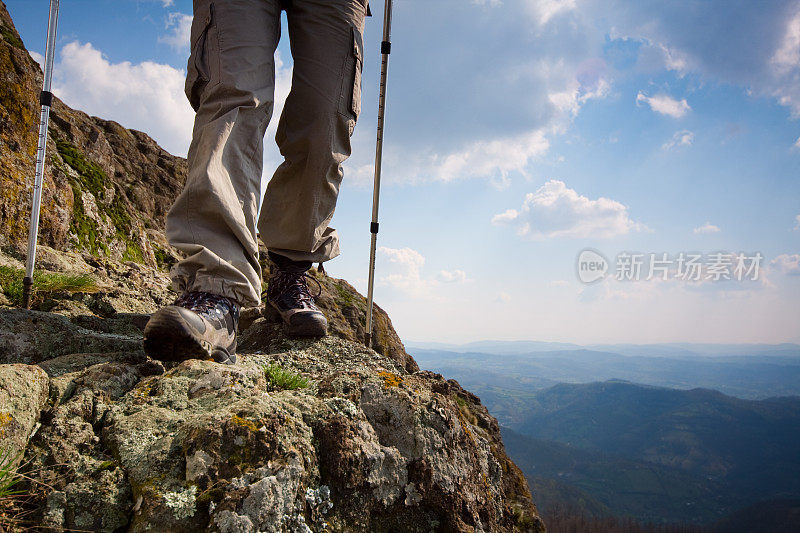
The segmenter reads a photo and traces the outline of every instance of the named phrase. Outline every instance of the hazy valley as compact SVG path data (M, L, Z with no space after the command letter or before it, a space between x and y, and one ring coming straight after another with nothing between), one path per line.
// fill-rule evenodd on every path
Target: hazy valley
M475 391L500 422L509 454L525 473L544 516L558 509L593 517L631 517L641 523L694 525L710 531L748 531L739 514L763 516L764 531L796 531L800 486L800 345L605 345L586 347L564 344L528 342L483 342L460 346L410 343L410 350L422 368L433 369Z

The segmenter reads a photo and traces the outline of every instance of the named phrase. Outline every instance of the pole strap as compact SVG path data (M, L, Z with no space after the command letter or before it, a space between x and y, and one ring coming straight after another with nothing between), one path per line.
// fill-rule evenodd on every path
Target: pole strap
M377 222L371 222L370 225L370 233L375 234L379 233L378 232L379 227L379 223Z
M391 53L391 42L389 41L382 41L381 44L381 54L385 54L387 55Z
M49 91L44 91L44 90L40 92L40 97L39 99L40 105L51 107L52 105L53 93Z

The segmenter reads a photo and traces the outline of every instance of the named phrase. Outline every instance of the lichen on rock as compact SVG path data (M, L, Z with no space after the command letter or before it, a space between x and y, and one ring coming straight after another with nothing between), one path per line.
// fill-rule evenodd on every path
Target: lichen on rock
M155 361L142 352L142 331L151 312L175 299L164 269L178 259L162 234L164 217L186 176L186 160L168 155L144 134L72 109L54 100L43 197L38 266L53 272L84 274L96 281L96 293L53 294L32 310L13 309L0 300L0 446L21 455L17 462L27 475L20 486L30 492L19 526L51 531L142 532L146 531L247 533L266 532L478 532L545 531L523 476L505 453L497 423L477 397L440 375L420 369L405 349L386 312L375 304L372 347L366 347L366 299L345 281L311 269L323 289L316 302L329 319L330 335L321 339L287 338L280 320L262 307L242 311L237 365L225 366L209 360ZM36 98L42 73L19 40L4 4L0 0L0 222L6 230L0 238L0 264L21 269L29 203L26 186L35 153ZM264 368L280 369L303 386L281 386ZM271 267L262 246L261 260L265 274Z
M37 401L25 408L30 420L39 419L41 426L30 441L22 444L36 480L54 489L35 504L36 521L56 530L220 532L349 531L543 531L522 475L503 452L498 425L476 398L454 382L427 371L408 371L408 361L380 353L335 334L321 339L291 339L282 334L282 326L263 317L254 319L244 333L238 364L230 366L200 359L168 364L148 359L136 343L141 341L141 315L118 313L106 319L69 318L51 313L0 309L0 321L9 324L15 344L7 344L1 371L22 370L42 377ZM272 364L299 372L311 385L294 389L272 389L263 369ZM35 341L19 326L34 317L42 326ZM16 357L24 357L28 364L7 364ZM76 340L58 344L66 333Z

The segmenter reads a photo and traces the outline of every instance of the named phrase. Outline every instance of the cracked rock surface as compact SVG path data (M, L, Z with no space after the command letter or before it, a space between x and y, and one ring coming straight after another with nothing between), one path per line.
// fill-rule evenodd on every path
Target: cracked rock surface
M105 317L60 299L54 307L63 314L0 307L0 423L4 446L24 453L19 459L39 487L48 487L29 503L30 523L46 531L138 532L142 531L251 533L262 532L313 532L544 531L522 473L505 454L497 422L475 396L439 374L417 369L385 316L386 339L396 339L377 352L355 341L359 333L345 319L323 340L286 338L282 325L257 309L249 310L240 333L239 361L229 366L202 359L167 364L147 357L141 350L141 328L157 303L144 292L133 305L128 297L111 300ZM339 280L314 272L326 291L325 314L341 313L342 304L357 306L363 297ZM300 378L296 389L286 377ZM103 284L113 281L95 271Z
M178 258L163 236L164 217L186 178L186 160L169 155L144 133L71 109L56 98L53 104L44 178L37 270L90 276L97 284L90 292L39 294L33 311L10 308L12 292L0 290L0 449L26 477L17 487L29 493L16 525L3 522L0 531L185 532L478 532L545 531L522 474L505 453L497 422L475 396L443 376L421 369L405 350L385 311L374 305L373 349L365 348L367 302L348 282L311 269L322 290L316 302L328 319L330 336L319 340L290 339L264 308L244 309L240 322L239 361L231 367L204 360L165 363L148 358L141 349L142 332L151 312L175 299L165 272ZM18 36L5 5L0 1L0 233L0 268L22 271L30 208L26 185L35 157L41 71ZM270 266L262 249L264 280ZM6 517L0 500L0 520Z

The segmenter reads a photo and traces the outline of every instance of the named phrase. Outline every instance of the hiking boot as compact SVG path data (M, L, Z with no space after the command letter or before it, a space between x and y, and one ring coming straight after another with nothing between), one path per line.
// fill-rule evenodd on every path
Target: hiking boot
M293 265L289 261L280 266L276 263L269 278L266 294L267 304L277 311L283 321L287 326L287 334L294 336L304 336L321 337L327 335L327 320L321 311L316 307L314 300L321 292L321 286L317 280L306 274L307 267ZM315 296L311 296L307 283L309 279L318 285L319 291Z
M144 350L151 358L168 361L180 361L193 358L204 359L210 358L220 363L235 364L236 337L239 315L239 305L227 297L204 292L195 291L186 293L177 299L173 305L162 308L152 315L144 330Z

